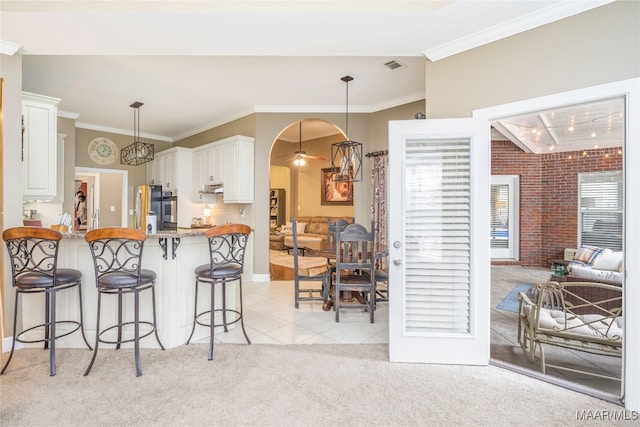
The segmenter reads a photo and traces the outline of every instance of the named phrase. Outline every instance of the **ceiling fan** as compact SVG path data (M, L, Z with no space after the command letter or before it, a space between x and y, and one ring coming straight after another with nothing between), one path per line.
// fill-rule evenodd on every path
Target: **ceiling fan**
M307 160L324 160L324 158L317 156L310 155L306 154L306 152L302 150L302 120L299 123L299 149L295 152L293 157L291 159L295 165L299 167L304 165Z

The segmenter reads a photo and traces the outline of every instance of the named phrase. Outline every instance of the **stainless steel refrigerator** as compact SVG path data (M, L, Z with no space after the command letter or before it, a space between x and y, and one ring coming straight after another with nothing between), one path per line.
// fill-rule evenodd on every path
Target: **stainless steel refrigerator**
M156 215L159 217L161 213L162 189L162 185L139 185L134 188L135 224L134 222L135 228L145 231L147 231L147 215ZM160 230L161 224L159 218L157 226Z

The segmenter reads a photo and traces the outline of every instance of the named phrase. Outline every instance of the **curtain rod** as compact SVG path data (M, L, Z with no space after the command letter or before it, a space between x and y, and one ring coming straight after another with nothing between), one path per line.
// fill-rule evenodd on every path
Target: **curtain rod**
M380 150L382 151L377 151L365 154L366 157L381 156L387 155L388 154L388 150Z

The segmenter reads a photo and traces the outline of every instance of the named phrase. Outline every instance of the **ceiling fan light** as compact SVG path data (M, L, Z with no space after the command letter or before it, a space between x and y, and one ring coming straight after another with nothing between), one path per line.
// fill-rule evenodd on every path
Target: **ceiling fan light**
M294 165L300 167L300 166L304 166L306 163L306 161L302 158L301 157L293 160Z

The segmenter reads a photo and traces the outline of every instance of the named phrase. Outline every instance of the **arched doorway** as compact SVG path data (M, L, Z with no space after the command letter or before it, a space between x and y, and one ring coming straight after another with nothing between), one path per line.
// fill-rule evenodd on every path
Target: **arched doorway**
M293 122L282 130L273 143L270 156L270 188L279 188L285 190L286 211L284 221L287 222L298 215L313 216L353 216L353 206L322 206L320 192L321 188L320 179L322 169L331 167L331 144L342 140L346 137L337 126L330 122L324 120L312 118L306 118L299 121ZM303 157L304 164L297 164L293 162ZM283 224L277 223L275 229ZM295 152L303 152L301 156Z

